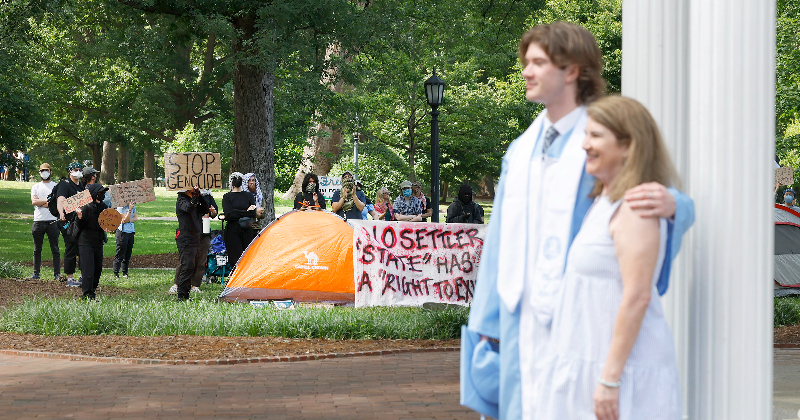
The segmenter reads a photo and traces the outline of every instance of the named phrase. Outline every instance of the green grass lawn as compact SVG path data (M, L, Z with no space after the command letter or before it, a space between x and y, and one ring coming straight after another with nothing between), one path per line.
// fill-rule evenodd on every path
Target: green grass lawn
M30 189L34 183L7 181L0 181L0 249L4 260L19 262L32 262L32 239L30 231L32 221L33 207L30 202ZM142 220L136 223L136 241L133 252L140 255L177 252L174 237L177 221ZM175 208L176 192L166 191L164 187L155 187L156 201L137 205L140 217L175 217ZM291 210L293 205L293 200L284 200L275 195L276 214L280 215ZM109 256L115 254L115 245L113 235L109 234L109 241L104 248L104 255ZM218 205L222 206L222 197L225 191L211 191ZM49 247L45 238L43 260L51 259ZM212 229L221 229L221 221L212 221ZM63 255L63 239L61 249Z
M468 309L461 307L432 311L419 308L359 308L347 307L327 308L299 307L293 310L279 310L272 308L257 308L250 305L221 302L216 299L223 287L218 284L202 285L203 293L193 294L191 302L177 302L175 297L165 293L173 282L174 270L130 269L129 279L114 279L106 269L101 279L97 300L90 302L69 298L39 298L27 300L6 310L0 318L0 331L49 335L96 335L100 334L142 336L171 335L242 336L279 336L291 338L368 339L447 339L460 337L460 326L467 321ZM132 294L110 296L104 295L102 288L114 286L132 289Z

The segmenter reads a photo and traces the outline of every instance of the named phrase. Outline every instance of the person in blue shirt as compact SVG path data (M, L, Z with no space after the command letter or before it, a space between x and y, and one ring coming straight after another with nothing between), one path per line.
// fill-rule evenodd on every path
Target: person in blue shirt
M121 207L117 207L117 211L122 215L122 221L116 232L116 252L113 267L114 277L119 279L119 274L121 269L123 278L127 278L130 260L134 243L135 229L134 225L138 218L137 211L132 201L128 206Z

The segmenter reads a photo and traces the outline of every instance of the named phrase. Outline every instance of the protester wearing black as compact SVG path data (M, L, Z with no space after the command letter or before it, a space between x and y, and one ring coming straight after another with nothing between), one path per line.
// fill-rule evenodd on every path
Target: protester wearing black
M223 196L223 211L225 215L226 226L224 234L224 239L228 255L229 261L234 267L244 251L253 239L254 235L253 231L247 223L247 219L254 220L258 215L254 196L250 193L242 190L242 175L237 176L235 172L230 179L232 190Z
M300 209L304 207L312 207L316 206L315 209L326 209L326 201L320 190L317 174L309 173L305 175L302 185L302 191L297 194L294 201L294 209Z
M82 207L76 211L77 217L76 222L80 228L77 240L79 247L81 275L82 279L81 286L83 294L83 298L94 299L96 290L102 270L103 254L103 246L107 240L106 232L100 227L98 219L101 212L107 208L103 202L107 188L95 183L87 187L92 197L93 202Z
M191 281L197 269L204 266L206 256L199 251L202 229L202 218L209 210L205 200L201 199L200 189L196 189L180 192L176 202L176 211L179 227L176 233L176 242L179 252L180 268L181 272L178 280L177 295L179 300L189 300Z
M211 233L202 232L200 238L200 243L197 251L196 262L203 258L202 262L197 265L195 272L190 281L191 285L190 292L200 292L199 288L202 283L202 279L205 272L207 264L207 256L211 241ZM216 217L218 206L210 191L206 189L201 189L201 198L209 208L208 215L212 218ZM181 271L180 263L176 269L174 280L174 286L170 289L169 293L176 294Z
M71 286L80 286L74 279L74 274L76 270L76 261L79 251L78 243L76 239L64 234L68 225L76 220L76 213L71 213L65 214L63 205L66 199L75 195L83 191L86 186L80 181L83 175L82 166L79 162L73 162L68 166L69 178L61 181L56 188L58 188L56 196L59 215L59 230L63 237L65 246L64 261L64 272L67 277L67 284Z
M457 198L453 200L447 211L447 223L468 223L483 224L484 210L480 205L473 201L473 191L470 185L466 183L460 186Z

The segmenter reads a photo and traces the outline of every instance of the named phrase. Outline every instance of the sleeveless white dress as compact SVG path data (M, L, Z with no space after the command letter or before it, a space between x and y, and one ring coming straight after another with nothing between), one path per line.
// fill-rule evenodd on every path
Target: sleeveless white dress
M534 385L533 418L537 420L548 419L595 420L593 395L607 357L622 296L623 287L620 269L608 225L622 200L612 203L604 196L599 196L588 213L570 249L562 285L557 297L552 324L551 340L546 351L542 370ZM656 285L664 258L667 235L666 220L661 219L658 263L653 273L651 299L643 319L639 334L623 370L619 404L620 420L661 419L678 420L682 418L681 391L672 334L666 322Z

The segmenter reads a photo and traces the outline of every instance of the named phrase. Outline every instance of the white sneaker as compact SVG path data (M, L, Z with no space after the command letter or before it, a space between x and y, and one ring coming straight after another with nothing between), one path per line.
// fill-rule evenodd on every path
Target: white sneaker
M178 289L177 285L173 284L169 290L168 289L168 294L177 294Z
M202 291L198 288L200 287L192 287L190 291L190 292L197 293L202 293Z

